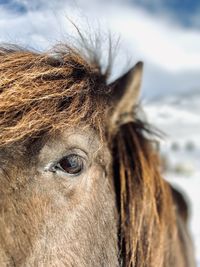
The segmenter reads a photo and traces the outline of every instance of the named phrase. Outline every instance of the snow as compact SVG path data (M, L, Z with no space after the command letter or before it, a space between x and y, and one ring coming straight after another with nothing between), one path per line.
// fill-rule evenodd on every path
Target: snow
M190 219L189 226L193 239L198 267L200 267L200 163L199 165L200 157L200 91L195 91L189 94L179 95L175 95L168 97L156 99L151 102L144 104L144 109L147 114L148 121L153 123L158 128L167 135L161 140L160 152L166 160L167 167L164 173L165 178L171 183L181 190L185 195L189 203L190 211Z

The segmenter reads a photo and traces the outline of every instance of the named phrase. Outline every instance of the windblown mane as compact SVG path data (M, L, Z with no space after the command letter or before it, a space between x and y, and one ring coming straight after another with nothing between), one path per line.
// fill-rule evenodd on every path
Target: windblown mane
M106 78L101 72L99 62L90 62L83 57L76 49L65 45L56 46L50 53L39 53L22 50L16 47L0 48L0 142L0 146L7 145L17 141L22 141L28 138L37 136L43 131L50 133L55 132L58 128L60 131L64 127L76 125L83 122L94 127L99 131L103 130L104 114L106 103Z
M173 246L173 242L176 238L175 219L174 210L168 208L173 206L169 188L159 174L158 167L158 160L157 156L153 150L149 141L144 136L145 129L143 123L137 121L122 126L115 137L114 146L114 151L115 159L114 164L115 180L119 192L118 197L118 202L120 213L120 220L121 226L120 239L122 251L121 250L124 266L165 266L164 261L168 262L168 266L174 266L172 258L169 264L170 249L168 245Z

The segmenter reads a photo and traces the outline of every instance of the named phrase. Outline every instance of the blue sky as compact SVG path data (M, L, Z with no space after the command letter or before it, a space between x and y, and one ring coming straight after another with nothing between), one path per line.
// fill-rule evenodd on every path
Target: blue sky
M0 0L0 42L16 43L25 47L32 47L36 49L43 50L47 49L56 43L61 41L64 42L69 39L69 36L74 35L74 29L67 19L68 16L82 29L87 32L94 31L99 27L105 31L109 29L113 36L121 36L120 47L117 52L118 58L113 69L113 80L132 65L126 62L136 63L137 60L143 60L145 64L143 87L143 96L147 98L165 94L180 93L189 90L200 90L200 1L190 0L114 0L109 1L105 0L36 0L32 1L26 0Z
M12 12L16 12L23 13L27 11L27 10L24 4L19 2L16 2L12 0L0 0L0 5L1 5L6 9Z
M200 13L200 0L124 0L124 3L129 3L133 6L139 7L155 15L163 15L168 17L172 17L175 20L182 25L186 27L200 27L200 24L193 20L193 16L198 16ZM15 12L24 13L31 9L39 9L46 6L46 5L54 7L56 0L45 1L37 0L32 1L22 0L0 0L0 5L4 6L8 11ZM58 0L57 2L63 2Z
M144 9L156 15L161 15L163 14L173 18L175 20L182 25L186 27L198 27L199 29L200 24L193 20L193 16L198 16L200 13L200 1L198 0L164 0L160 1L154 0L132 0L131 2Z
M184 26L189 27L199 27L200 25L192 20L193 16L198 16L200 12L200 1L198 0L141 0L124 0L124 3L129 3L133 6L139 7L155 15L162 15L169 17L173 17L179 23ZM53 0L47 1L46 2L39 0L32 1L22 0L0 0L0 5L6 9L12 12L16 12L23 13L28 12L28 10L39 9L46 6L46 5L54 7L56 2ZM60 0L56 1L59 2L63 2Z

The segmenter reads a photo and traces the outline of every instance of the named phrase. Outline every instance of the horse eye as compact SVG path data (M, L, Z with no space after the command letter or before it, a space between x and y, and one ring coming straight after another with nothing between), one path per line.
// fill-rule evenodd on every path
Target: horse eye
M82 171L83 167L83 160L80 156L73 154L66 156L59 161L54 167L55 170L59 170L68 174L76 175L81 173L80 172Z

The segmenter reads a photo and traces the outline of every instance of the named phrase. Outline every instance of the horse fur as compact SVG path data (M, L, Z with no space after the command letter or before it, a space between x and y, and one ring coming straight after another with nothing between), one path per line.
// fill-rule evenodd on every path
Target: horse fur
M99 65L86 59L78 50L65 45L47 53L39 53L13 48L0 48L0 134L1 174L0 178L2 182L0 204L0 266L76 266L81 266L168 267L193 267L194 263L190 237L188 233L186 220L182 216L178 204L169 184L162 179L159 169L159 158L148 138L151 132L146 123L137 119L136 104L133 111L134 119L119 124L114 132L110 124L114 115L114 121L120 120L121 112L116 107L115 91L120 86L118 82L108 85ZM78 124L85 132L90 127L99 137L100 143L99 150L106 148L110 156L102 156L100 162L106 159L108 168L105 173L109 173L112 180L109 184L101 184L100 179L92 191L94 195L91 202L81 203L79 217L83 220L78 221L77 230L72 226L66 230L74 244L73 231L79 233L81 239L89 241L82 244L79 251L70 251L70 245L65 252L65 242L68 237L63 235L62 222L53 217L49 209L48 202L51 198L43 199L39 188L35 191L29 191L29 201L27 202L26 184L22 183L21 177L26 176L27 171L21 163L23 159L27 166L35 162L31 157L36 157L51 137L55 138L67 128L76 129ZM40 229L45 223L47 227L43 229L50 232L33 252L33 242L37 242L36 235L41 234ZM42 242L46 242L46 254L40 254ZM127 80L120 87L126 94ZM81 199L75 199L71 209L78 205ZM93 243L89 242L93 239L85 238L87 234L94 237ZM59 212L66 212L63 203ZM33 208L36 211L32 217ZM65 260L65 253L69 256ZM87 217L89 211L91 218ZM62 265L59 256L63 260Z

